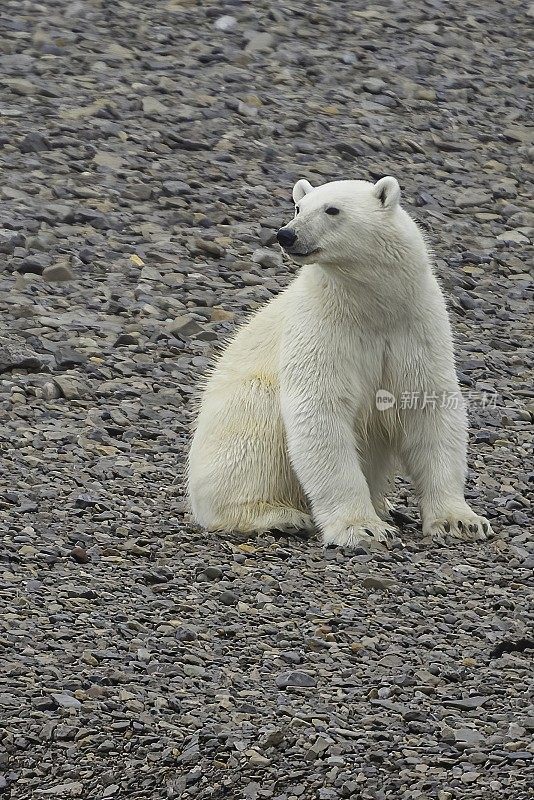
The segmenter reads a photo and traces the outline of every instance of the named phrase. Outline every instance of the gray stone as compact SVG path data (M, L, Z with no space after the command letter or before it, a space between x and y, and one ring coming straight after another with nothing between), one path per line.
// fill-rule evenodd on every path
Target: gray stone
M45 267L42 274L44 279L49 282L60 282L69 281L74 279L74 275L68 265L59 263Z
M67 708L80 709L82 705L80 701L74 697L68 694L64 693L53 693L52 696L55 702L61 707Z
M278 268L282 266L283 262L283 258L281 253L274 250L264 248L260 248L255 250L252 256L253 262L268 268Z
M233 31L237 28L238 23L236 18L232 16L228 15L223 15L217 19L214 23L214 27L219 30L224 32L228 32Z
M365 588L382 590L386 590L390 588L395 585L396 581L394 580L385 578L385 577L373 575L367 575L362 580L362 586Z
M317 682L315 677L307 673L299 671L293 671L281 673L275 678L275 683L277 687L282 689L294 687L297 688L311 688L316 686Z
M265 52L271 51L273 44L273 36L265 31L261 33L255 33L251 35L245 49L247 53Z

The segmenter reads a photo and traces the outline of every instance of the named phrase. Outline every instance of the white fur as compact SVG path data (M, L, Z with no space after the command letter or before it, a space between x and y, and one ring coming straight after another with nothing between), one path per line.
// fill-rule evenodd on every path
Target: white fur
M434 276L423 237L414 222L399 204L400 190L396 179L387 176L374 184L364 181L337 181L315 188L303 179L292 190L298 213L286 227L298 234L291 258L304 266L291 285L250 319L222 353L204 391L189 459L189 491L194 518L207 529L251 530L302 528L320 527L324 543L352 546L375 539L386 543L394 530L385 520L388 504L383 495L395 463L401 464L412 480L419 499L424 532L436 537L483 538L490 525L467 506L463 492L466 468L466 417L456 378L451 333L443 296ZM436 405L412 410L396 406L386 412L376 409L375 396L379 389L390 391L397 399L410 392L437 396ZM442 393L457 393L458 408L442 407ZM333 207L340 213L325 213Z

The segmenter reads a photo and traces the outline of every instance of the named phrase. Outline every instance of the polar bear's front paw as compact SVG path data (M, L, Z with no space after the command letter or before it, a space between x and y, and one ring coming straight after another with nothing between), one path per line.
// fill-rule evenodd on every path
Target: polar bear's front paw
M423 534L439 544L446 544L448 539L454 539L466 541L481 541L492 536L493 532L490 524L486 518L477 515L468 507L459 511L452 511L441 514L424 525Z
M356 520L352 523L335 526L326 526L323 532L323 542L324 546L334 545L350 549L358 547L372 548L379 544L391 547L397 539L395 529L390 525L379 519L364 519Z

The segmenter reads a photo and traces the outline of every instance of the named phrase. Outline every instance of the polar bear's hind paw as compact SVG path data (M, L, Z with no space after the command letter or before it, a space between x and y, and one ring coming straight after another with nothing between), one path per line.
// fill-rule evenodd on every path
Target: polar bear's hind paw
M351 524L340 527L336 529L325 529L323 536L323 542L325 546L334 545L350 549L358 547L371 548L376 547L377 544L392 547L394 542L398 541L395 529L390 525L379 519L377 520L358 520Z

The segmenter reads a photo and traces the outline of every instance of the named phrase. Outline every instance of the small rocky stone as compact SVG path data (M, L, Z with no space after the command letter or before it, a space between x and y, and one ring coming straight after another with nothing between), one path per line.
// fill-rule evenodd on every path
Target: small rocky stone
M365 588L381 590L386 590L394 586L396 582L394 580L385 578L380 576L369 575L362 578L362 586Z
M383 91L386 87L386 83L382 79L376 78L369 78L362 81L362 88L366 91L372 94L378 94Z
M68 265L64 264L56 264L45 267L42 273L44 279L49 282L60 282L74 280L74 275Z
M19 144L20 153L40 153L38 152L49 150L51 146L49 139L44 135L36 131L27 134L21 141Z
M42 367L42 363L39 357L24 341L18 340L12 337L11 341L7 340L0 340L0 373L4 373L19 368L34 372L40 371Z
M90 557L86 550L79 546L75 546L70 553L71 556L77 563L84 564L88 563L90 561Z
M280 673L275 680L276 687L283 689L292 687L301 688L308 688L315 687L317 683L316 678L304 672L298 671L292 671L290 672Z
M54 376L53 380L60 390L62 396L68 400L84 398L87 393L87 387L85 383L78 378L65 375Z
M229 590L225 590L219 594L218 598L220 603L230 606L236 604L238 600L237 595L233 592Z
M497 239L501 241L507 241L522 244L528 244L530 239L519 230L509 230L498 234Z
M265 248L261 248L254 251L252 258L253 262L260 264L262 266L270 268L279 268L283 263L283 259L281 253Z
M201 326L190 316L185 314L177 317L169 324L168 329L171 334L175 336L177 335L188 336L198 333L202 330Z
M61 707L66 708L80 709L82 705L80 701L74 697L68 694L62 693L53 693L52 696L57 705Z
M229 15L225 15L218 18L214 23L214 27L219 30L225 32L229 32L235 30L237 27L237 21L235 17Z
M46 267L49 266L51 260L49 255L45 253L38 253L28 256L23 259L18 267L18 271L24 274L31 274L42 275Z
M247 53L265 52L271 50L273 43L273 36L265 31L261 33L255 33L250 37L245 49Z

